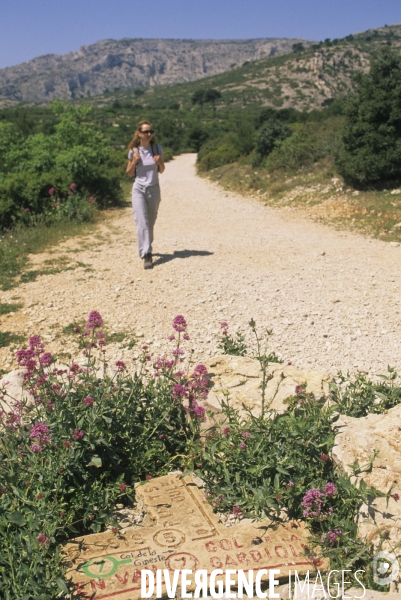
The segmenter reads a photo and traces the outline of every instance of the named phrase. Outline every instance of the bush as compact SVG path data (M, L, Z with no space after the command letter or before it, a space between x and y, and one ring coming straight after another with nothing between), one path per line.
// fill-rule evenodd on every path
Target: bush
M336 162L339 172L348 183L357 186L376 185L386 181L398 181L401 177L401 58L388 48L383 48L377 59L372 61L370 73L365 75L361 74L357 81L357 90L355 94L350 96L346 109L346 119L343 132L344 147L338 156Z
M122 195L120 184L120 175L117 170L117 155L111 152L107 141L97 128L87 122L90 110L86 107L63 106L59 100L53 104L53 110L59 114L59 122L55 127L55 134L46 136L42 133L30 135L23 141L11 123L0 123L0 160L0 222L2 227L9 227L23 218L26 209L35 214L46 213L48 205L48 191L52 186L66 193L71 182L77 183L84 196L94 196L100 208L120 202Z
M180 457L185 454L198 431L198 422L203 419L204 410L197 406L197 398L203 397L207 383L205 366L198 365L190 376L180 372L181 353L180 338L186 327L184 317L176 317L173 325L179 336L171 359L161 358L155 360L150 374L152 359L145 346L138 357L136 373L128 375L124 362L118 361L114 364L115 373L108 374L104 358L105 340L100 330L102 323L100 314L94 311L89 315L86 329L80 333L86 365L55 366L55 357L46 351L37 335L30 338L29 347L17 353L19 365L25 368L25 387L35 398L33 405L5 397L11 411L0 413L2 432L0 447L0 594L5 600L39 597L47 600L54 599L67 589L58 545L77 535L102 531L108 525L118 529L118 524L113 520L112 511L116 502L132 503L135 483L149 477L163 474L180 466ZM16 556L18 559L18 577L14 577ZM183 405L183 400L187 401L187 410Z
M241 156L238 136L234 133L228 133L220 138L211 140L202 146L198 154L197 162L200 171L205 171L234 162Z
M398 374L393 368L388 367L388 375L381 375L379 381L375 382L370 381L363 373L359 374L354 379L339 373L335 382L330 385L330 394L332 402L334 402L339 413L356 418L364 417L372 413L377 414L381 414L401 403L401 388L397 382Z
M303 168L310 168L313 164L327 156L333 158L340 146L341 140L338 132L339 128L340 117L333 117L324 121L307 123L297 123L292 125L293 134L280 142L266 159L264 165L270 170L296 171Z
M261 127L256 136L255 145L256 155L262 159L268 156L280 142L291 135L292 131L281 119L269 119Z

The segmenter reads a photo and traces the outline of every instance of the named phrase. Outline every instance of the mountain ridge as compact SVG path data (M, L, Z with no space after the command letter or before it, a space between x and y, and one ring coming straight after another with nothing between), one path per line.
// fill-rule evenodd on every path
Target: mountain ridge
M0 101L13 103L17 102L48 101L58 98L69 100L91 96L118 89L128 89L192 81L227 71L244 63L291 52L294 44L309 46L312 42L299 38L260 38L240 40L184 40L176 39L124 38L120 40L109 39L82 46L76 51L64 54L45 54L23 63L0 70Z

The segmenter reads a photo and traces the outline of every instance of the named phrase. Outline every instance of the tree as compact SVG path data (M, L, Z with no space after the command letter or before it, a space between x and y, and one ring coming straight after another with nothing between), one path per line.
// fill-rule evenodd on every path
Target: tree
M278 119L270 119L264 123L258 132L256 138L255 150L259 156L263 158L269 155L273 150L278 142L291 135L292 131L284 122Z
M357 186L377 185L385 181L397 180L401 178L401 58L385 46L381 51L377 59L372 61L370 73L358 76L356 93L350 96L345 109L346 118L343 133L343 147L336 160L338 171L348 183Z
M202 108L204 104L209 103L213 105L213 109L217 100L221 99L222 95L219 91L213 88L207 88L205 89L199 89L192 95L191 100L192 104L199 104Z

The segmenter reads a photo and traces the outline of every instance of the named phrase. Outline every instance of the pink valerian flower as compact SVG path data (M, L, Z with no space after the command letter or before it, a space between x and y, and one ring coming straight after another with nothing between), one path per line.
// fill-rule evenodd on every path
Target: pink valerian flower
M228 323L224 321L220 323L220 327L223 329L228 329Z
M203 377L208 375L207 367L206 366L202 364L198 364L195 368L193 373L191 376L191 378L198 379L203 378Z
M35 335L30 337L29 342L30 349L37 349L42 350L44 349L44 345L42 342L41 338L38 336Z
M35 453L37 452L41 452L43 449L40 445L34 444L30 446L30 450Z
M50 431L48 426L42 423L37 423L32 429L28 438L38 440L39 445L43 446L47 445L50 441Z
M7 419L6 417L5 425L11 429L11 430L15 431L16 427L20 424L21 420L21 416L19 414L12 412L11 412L7 414Z
M305 393L306 386L304 385L306 384L300 384L295 387L295 394L298 395Z
M325 533L322 537L322 542L326 542L326 541L332 546L338 541L343 534L343 533L340 529L336 528L333 530L329 530L326 535Z
M77 184L73 183L71 183L70 188L72 191L76 191L77 187Z
M148 474L149 475L146 475L145 479L148 481L152 480L153 478L152 476Z
M251 433L247 431L243 431L241 434L242 437L247 438L251 437Z
M87 329L94 329L99 327L103 324L103 320L99 312L95 310L90 312L87 323L86 325Z
M189 335L185 333L183 336L183 339L187 341L191 340L190 339L190 336Z
M30 212L30 209L28 208L24 208L24 212Z
M93 406L94 402L94 399L90 396L88 396L83 399L83 403L87 406Z
M320 460L323 462L327 462L329 460L329 456L323 453L320 456Z
M77 373L80 369L81 368L79 364L73 363L69 368L70 372L75 373Z
M201 406L194 400L192 406L186 406L185 408L194 418L199 420L200 421L205 421L206 419L206 412L205 408Z
M72 445L71 441L67 440L63 442L64 447L66 448L70 448Z
M126 370L126 366L124 362L120 360L117 360L115 364L120 372Z
M337 490L334 484L330 482L329 482L324 486L323 491L326 496L326 497L330 497L334 496L337 492Z
M232 513L235 518L237 518L242 511L241 510L240 506L236 505L238 506L234 506L232 510Z
M244 442L240 442L238 446L241 450L245 450L246 448L246 444Z
M74 429L72 436L72 437L74 440L78 440L84 437L85 433L84 431L76 429Z
M178 315L174 318L172 327L178 332L183 332L187 329L187 324L185 319L182 315Z
M294 487L295 485L295 483L291 480L290 480L287 485L290 487Z
M177 357L179 356L183 356L185 353L185 351L179 348L177 348L172 351L172 354Z
M305 518L312 517L319 517L323 515L322 510L325 506L323 500L324 494L320 492L317 488L312 488L305 494L301 504L304 509L303 514Z
M400 497L398 493L394 493L392 496L392 498L396 501L397 501L401 498Z
M53 196L56 192L55 188L53 187L51 187L48 192L50 196Z
M92 196L91 195L88 199L89 202L91 203L95 201L95 198Z
M224 426L222 430L222 434L224 437L228 437L229 433L230 435L230 431L231 431L229 426Z
M34 359L34 355L35 357L33 350L29 349L30 350L22 349L17 351L16 356L17 362L18 362L20 366L27 366L27 363L33 360L33 364L33 369L36 365L36 361Z
M51 353L49 352L45 352L39 359L40 364L43 366L50 366L53 361L53 358Z
M175 340L175 336L176 335L172 334L167 338L171 341Z
M182 398L186 397L188 390L189 389L185 386L180 384L175 384L173 388L173 397L176 398Z
M195 403L195 404L192 409L192 413L194 414L196 418L202 421L204 421L206 420L205 413L206 413L205 408Z
M121 492L124 492L127 488L128 487L127 484L123 483L120 483L119 486L118 486Z
M41 534L37 536L37 540L41 546L48 546L50 542L50 540L45 534Z

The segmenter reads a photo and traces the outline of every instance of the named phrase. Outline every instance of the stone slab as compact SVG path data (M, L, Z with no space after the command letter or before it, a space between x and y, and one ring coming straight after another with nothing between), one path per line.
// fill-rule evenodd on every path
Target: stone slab
M226 400L228 393L231 406L240 413L244 412L244 406L252 412L255 416L261 413L261 390L262 374L259 362L251 358L223 355L207 360L206 364L212 386L207 399L204 403L205 408L215 413L221 412L221 401ZM274 363L270 363L267 371L274 376L267 384L265 399L266 405L280 413L285 412L288 407L283 401L294 394L296 386L307 383L307 392L313 393L318 401L328 395L330 378L328 374L316 371L301 371L291 365L285 365Z
M33 403L33 396L23 388L24 381L23 376L25 370L21 369L17 369L10 372L2 378L0 378L0 408L6 412L9 412L13 410L14 401L26 400L29 403ZM5 392L4 402L1 399L2 393Z
M354 418L346 416L341 416L334 426L337 433L332 451L332 458L336 465L344 472L351 476L353 482L363 479L368 486L372 486L385 494L391 494L390 498L383 497L374 499L367 504L362 505L358 517L358 529L359 535L376 545L381 544L380 549L394 553L401 564L401 435L401 404L381 414L371 414L362 418ZM357 460L362 472L357 476L352 476L352 466ZM400 499L397 501L391 496L397 493ZM369 464L375 454L371 469Z
M303 574L314 569L304 554L307 543L308 531L303 523L291 522L276 527L268 520L240 522L229 528L221 524L207 501L203 490L197 484L197 479L190 476L182 478L176 473L157 478L137 487L136 492L139 506L148 513L142 524L127 528L116 533L109 532L85 536L71 541L64 547L68 572L82 596L96 600L138 600L141 596L141 570L146 569L167 569L171 572L184 569L194 570L205 569L210 573L214 569L252 570L280 568L280 579L285 580L290 570Z

